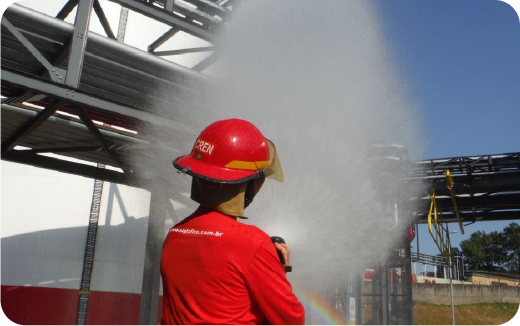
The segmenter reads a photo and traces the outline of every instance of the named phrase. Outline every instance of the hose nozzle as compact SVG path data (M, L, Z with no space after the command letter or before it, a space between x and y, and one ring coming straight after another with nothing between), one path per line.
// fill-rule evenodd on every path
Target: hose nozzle
M279 259L281 263L284 268L285 272L291 272L292 270L292 266L286 266L284 260L283 256L281 252L277 250L277 252ZM286 243L284 239L282 237L276 236L272 236L271 239L273 243L277 243L281 244L281 243L285 244Z

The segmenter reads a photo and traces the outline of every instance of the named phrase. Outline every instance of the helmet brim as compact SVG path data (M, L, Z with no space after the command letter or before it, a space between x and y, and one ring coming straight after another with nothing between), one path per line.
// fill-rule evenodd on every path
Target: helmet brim
M241 183L261 177L261 175L255 171L225 168L219 167L202 162L194 158L190 155L184 155L174 160L172 163L175 168L187 174L210 182L230 184L236 184Z

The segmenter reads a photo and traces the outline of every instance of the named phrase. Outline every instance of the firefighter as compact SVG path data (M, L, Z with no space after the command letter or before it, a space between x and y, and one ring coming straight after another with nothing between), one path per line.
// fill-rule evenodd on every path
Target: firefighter
M171 229L164 243L161 261L161 272L163 283L163 311L162 324L304 324L304 308L292 291L284 271L290 268L289 249L285 244L273 244L270 237L257 227L241 223L238 219L245 219L244 211L258 192L267 177L283 182L283 175L274 144L263 136L261 132L250 122L238 119L216 121L203 130L196 141L190 154L177 158L172 162L175 168L192 177L191 198L201 205L196 211ZM282 266L276 251L281 251L284 261Z

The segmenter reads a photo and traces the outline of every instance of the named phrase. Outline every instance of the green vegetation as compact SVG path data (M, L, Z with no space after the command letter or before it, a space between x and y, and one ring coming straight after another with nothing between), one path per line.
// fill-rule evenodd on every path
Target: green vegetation
M473 233L469 239L462 241L460 245L462 250L466 270L473 270L492 271L507 272L516 274L520 274L520 227L517 223L512 222L501 232L492 232L488 233L480 231Z
M461 325L498 325L506 323L513 318L518 311L519 307L519 303L496 303L481 303L455 306L455 316L456 324ZM418 325L452 325L451 305L441 305L422 303L420 302L415 305L413 313L414 319L414 323Z

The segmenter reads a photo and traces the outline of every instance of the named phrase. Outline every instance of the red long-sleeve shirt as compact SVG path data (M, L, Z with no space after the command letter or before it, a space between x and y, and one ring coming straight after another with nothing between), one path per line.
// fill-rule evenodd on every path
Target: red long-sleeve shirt
M161 261L161 271L163 283L163 317L160 324L304 324L304 308L293 293L270 237L255 226L246 225L218 212L199 209L196 212L171 229L164 243Z

